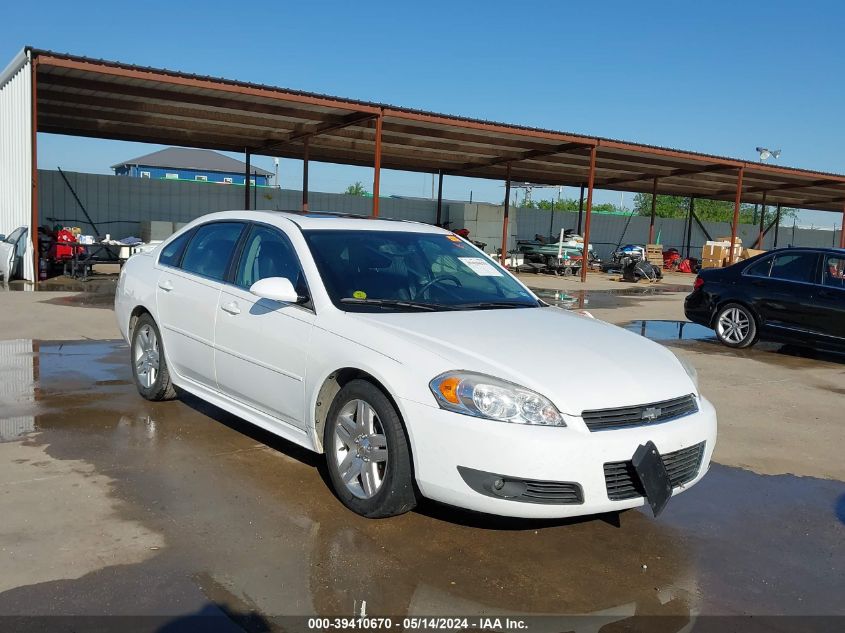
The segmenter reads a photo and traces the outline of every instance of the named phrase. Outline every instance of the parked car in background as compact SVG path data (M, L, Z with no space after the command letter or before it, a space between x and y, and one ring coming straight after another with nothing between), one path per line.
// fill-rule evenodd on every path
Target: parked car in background
M22 272L23 258L26 252L28 231L27 227L19 227L13 231L7 236L0 235L0 278L7 282L18 278Z
M719 340L728 347L745 348L762 339L814 347L845 348L845 249L819 248L786 248L762 254L728 267L701 270L696 278L693 292L684 300L687 319L714 329Z
M153 251L132 256L121 271L115 302L118 324L130 347L132 372L140 395L151 400L171 399L182 388L273 433L326 456L331 482L338 497L349 509L368 517L392 516L414 508L419 495L477 511L520 517L560 517L625 510L649 502L656 515L671 497L699 481L707 472L716 437L716 411L699 393L694 372L666 348L615 326L544 304L516 278L467 241L446 230L424 224L315 214L234 211L211 214L192 222ZM561 379L559 357L537 353L552 346L579 360L581 370ZM617 360L636 357L636 368Z

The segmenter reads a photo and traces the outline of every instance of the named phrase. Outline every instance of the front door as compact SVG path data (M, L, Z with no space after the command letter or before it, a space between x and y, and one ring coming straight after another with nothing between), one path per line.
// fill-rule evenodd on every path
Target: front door
M818 319L817 329L821 341L834 339L836 344L845 344L845 253L833 255L824 255L821 283L816 293L816 304Z
M239 401L288 424L304 429L307 418L304 405L306 362L314 315L307 301L301 304L288 304L259 298L249 292L249 288L260 279L271 277L287 277L303 298L308 292L295 250L285 234L277 228L256 224L252 228L245 242L232 285L227 285L221 292L217 306L215 363L219 390Z
M215 320L217 316L219 297L237 242L245 225L239 222L214 222L197 227L177 265L163 265L162 260L168 254L163 251L159 263L160 272L156 290L159 321L167 362L178 375L213 389L217 387L213 353Z

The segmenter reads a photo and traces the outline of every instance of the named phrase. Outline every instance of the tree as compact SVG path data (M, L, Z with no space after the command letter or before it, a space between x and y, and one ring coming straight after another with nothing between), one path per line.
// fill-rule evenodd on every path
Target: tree
M696 216L702 221L711 221L732 222L734 213L734 203L730 201L725 201L700 198L696 198L694 208ZM681 196L658 195L655 207L655 216L665 218L685 218L689 210L689 198ZM652 194L639 193L634 196L634 208L637 214L643 216L651 216ZM759 215L755 211L755 205L748 203L742 203L740 209L740 223L755 224L759 221ZM797 210L791 208L781 208L781 219L797 216ZM767 224L774 219L774 207L768 204L765 223Z
M362 196L368 196L369 193L361 182L357 181L355 183L348 186L344 193L348 195Z

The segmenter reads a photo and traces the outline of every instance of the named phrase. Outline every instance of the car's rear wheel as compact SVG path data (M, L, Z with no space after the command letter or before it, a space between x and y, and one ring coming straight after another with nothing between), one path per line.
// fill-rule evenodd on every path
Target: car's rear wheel
M416 504L410 453L407 438L398 412L383 392L370 382L363 380L353 380L343 387L334 400L329 412L324 435L324 444L330 477L337 496L349 508L362 516L377 518L398 515L413 509Z
M729 303L721 308L717 314L715 321L715 330L717 337L724 345L735 348L745 348L754 344L757 339L758 327L754 316L743 304Z
M141 396L148 400L155 401L170 400L176 398L177 394L171 380L164 353L159 330L153 318L148 314L143 314L137 320L133 329L131 339L131 360L133 376L137 389Z

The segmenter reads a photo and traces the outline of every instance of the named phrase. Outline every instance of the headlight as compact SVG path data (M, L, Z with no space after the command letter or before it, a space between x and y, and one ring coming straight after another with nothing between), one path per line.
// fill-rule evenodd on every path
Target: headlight
M696 368L688 361L678 356L678 359L685 371L692 381L698 390L698 376Z
M482 374L467 372L448 372L438 376L431 381L429 386L441 408L458 413L499 421L522 424L550 426L566 426L562 416L553 403L542 395L512 383Z

